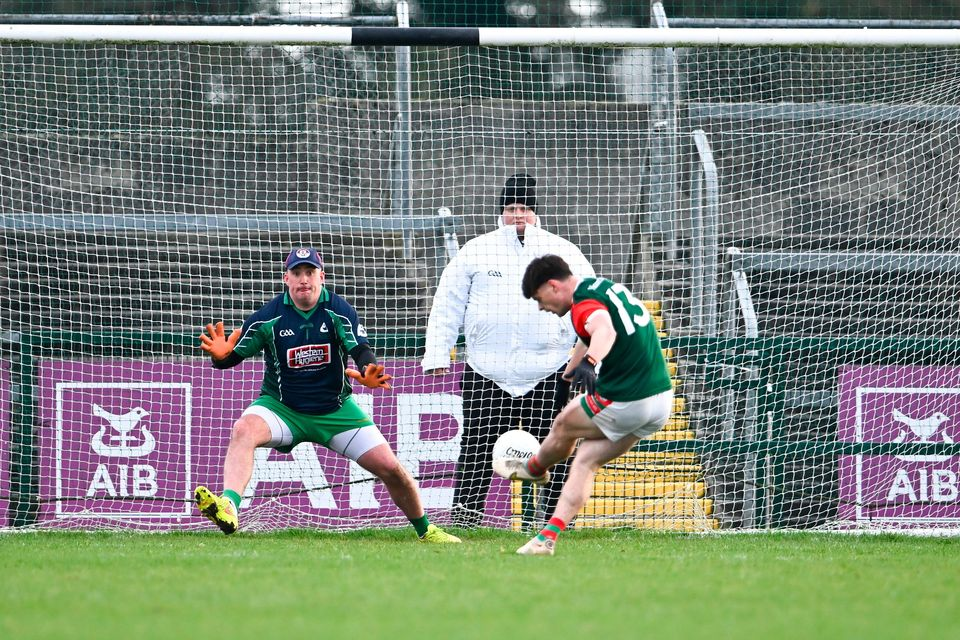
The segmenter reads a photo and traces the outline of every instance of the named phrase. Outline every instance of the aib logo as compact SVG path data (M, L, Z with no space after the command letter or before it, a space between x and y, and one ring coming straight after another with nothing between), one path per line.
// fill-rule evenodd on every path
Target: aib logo
M92 404L92 410L94 415L102 419L99 431L92 437L91 446L96 453L105 457L141 457L149 454L155 449L156 443L155 437L144 425L140 425L141 420L150 414L139 406L123 414L112 414L96 404ZM107 427L111 428L108 435Z
M957 471L944 462L951 460L951 455L896 455L899 460L917 464L896 468L886 496L886 501L892 503L954 503L960 496ZM936 442L938 432L943 443L952 444L953 440L943 429L944 425L951 420L950 416L940 412L934 412L922 418L911 417L893 408L891 415L892 419L901 425L898 435L894 438L893 442Z
M150 413L138 406L124 413L113 414L95 403L91 406L93 414L101 420L99 429L91 440L91 448L99 455L106 458L137 458L146 456L153 452L157 443L153 435L141 421ZM112 497L125 496L143 497L156 495L158 490L157 469L151 464L130 464L118 461L117 463L98 463L86 491L87 497L94 497L104 493Z
M938 411L922 418L909 417L897 409L893 409L891 414L894 421L903 425L893 442L899 443L906 442L932 443L937 441L936 436L939 430L942 443L953 444L953 440L942 427L951 420L950 416ZM898 455L897 457L903 460L917 462L932 462L948 460L951 455Z

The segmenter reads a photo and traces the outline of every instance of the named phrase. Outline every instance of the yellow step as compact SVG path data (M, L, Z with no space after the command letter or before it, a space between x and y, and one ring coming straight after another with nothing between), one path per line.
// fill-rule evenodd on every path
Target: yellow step
M670 431L691 430L690 425L690 418L686 415L680 415L674 414L664 426L664 430Z
M523 505L522 496L518 488L511 488L511 515L521 515L523 512Z
M667 431L685 431L690 430L690 421L688 416L682 415L673 415L664 426L662 430Z
M686 416L679 416L674 414L663 427L662 431L686 431L690 430L690 419Z
M628 452L628 453L608 463L599 469L598 474L604 473L613 475L643 471L661 471L666 470L673 471L690 472L701 471L701 466L698 459L689 457L691 454L677 452L656 454L651 453L636 455L640 452ZM648 457L654 455L660 456L656 458Z
M649 440L660 441L695 440L695 433L691 430L666 430L662 429L651 436L647 438Z
M647 309L651 315L659 314L662 309L660 301L654 300L643 300L642 303Z
M625 458L621 457L603 466L597 473L597 477L604 476L619 478L639 473L663 473L667 472L689 474L703 472L698 460L671 459L653 460L638 460L634 458Z
M703 477L702 469L697 465L677 465L676 468L665 467L661 468L640 468L633 470L599 471L595 478L595 483L611 483L621 485L634 482L673 482L688 483L701 481Z
M653 499L618 498L591 498L580 513L584 515L595 516L612 516L627 515L638 518L647 517L700 517L712 515L712 499L702 498L675 498Z
M699 462L696 452L659 452L637 451L629 451L615 460L610 464L633 464L642 463L646 464L655 463L659 464L676 463L680 463L695 464Z
M670 453L650 454L650 456L657 455L657 458L650 457L645 458L628 455L622 456L608 463L601 468L597 473L619 473L648 470L670 470L691 471L701 469L699 459L687 457L677 457L692 455L685 452L668 452Z
M601 517L597 518L581 515L574 522L574 528L620 528L627 527L646 530L658 530L684 532L693 532L719 529L719 525L716 519L712 518L605 518Z
M661 481L645 479L637 481L628 480L595 482L592 491L592 496L596 498L615 497L634 497L649 498L671 496L691 498L702 498L705 494L705 482L689 482Z
M666 363L669 376L673 379L677 374L677 366L676 362L670 361Z
M681 396L675 396L673 402L673 409L674 415L679 414L686 413L686 404L685 397Z
M624 509L631 510L637 505L650 505L663 500L687 500L703 498L706 492L704 482L665 481L660 479L650 479L644 480L631 479L627 480L596 482L592 488L592 499L610 501L614 505L618 505ZM518 481L513 481L511 489L511 510L513 514L521 514L523 508L522 504L523 500L522 489Z
M603 466L597 473L619 474L630 472L653 470L694 471L700 470L701 466L697 460L670 458L656 459L641 459L621 456ZM659 454L665 456L672 454Z

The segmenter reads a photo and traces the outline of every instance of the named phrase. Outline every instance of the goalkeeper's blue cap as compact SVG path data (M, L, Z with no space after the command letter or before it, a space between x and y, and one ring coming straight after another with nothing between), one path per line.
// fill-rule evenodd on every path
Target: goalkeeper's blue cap
M321 270L324 269L323 261L317 250L311 247L301 247L299 248L294 248L288 255L285 261L285 270L289 270L301 264L309 264Z

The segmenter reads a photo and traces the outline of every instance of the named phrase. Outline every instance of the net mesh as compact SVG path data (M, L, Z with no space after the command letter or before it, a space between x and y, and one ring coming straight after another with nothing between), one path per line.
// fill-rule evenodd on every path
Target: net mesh
M578 245L598 274L624 284L647 302L660 330L678 397L668 427L598 473L591 500L574 526L633 526L675 530L771 527L956 526L958 457L948 448L960 435L956 335L958 88L956 49L708 49L412 48L409 113L399 101L394 48L8 44L0 47L0 253L0 313L3 335L0 375L0 510L9 526L172 528L209 526L191 503L194 485L221 486L221 468L233 421L260 390L260 362L249 361L230 371L213 370L196 345L201 326L220 319L232 328L281 290L282 260L292 246L315 245L324 254L329 287L356 306L380 359L397 378L394 392L357 394L415 478L432 521L449 522L460 443L463 344L447 377L425 376L419 363L437 279L458 246L498 226L497 196L508 175L522 171L538 177L541 225ZM381 485L356 465L318 446L300 445L291 455L260 449L242 513L243 528L399 526L406 522ZM484 525L521 528L537 521L538 492L494 478L481 514ZM491 429L513 428L493 415Z

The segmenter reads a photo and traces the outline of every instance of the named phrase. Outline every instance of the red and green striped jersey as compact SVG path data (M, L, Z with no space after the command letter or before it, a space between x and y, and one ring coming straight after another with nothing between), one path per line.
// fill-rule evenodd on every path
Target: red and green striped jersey
M610 351L603 359L598 372L597 391L602 397L615 401L631 401L643 399L671 389L672 385L655 325L648 310L633 294L622 285L603 278L584 278L578 285L574 293L571 314L574 327L579 337L589 346L590 338L585 329L586 320L597 310L604 309L609 312L616 332L616 339Z

